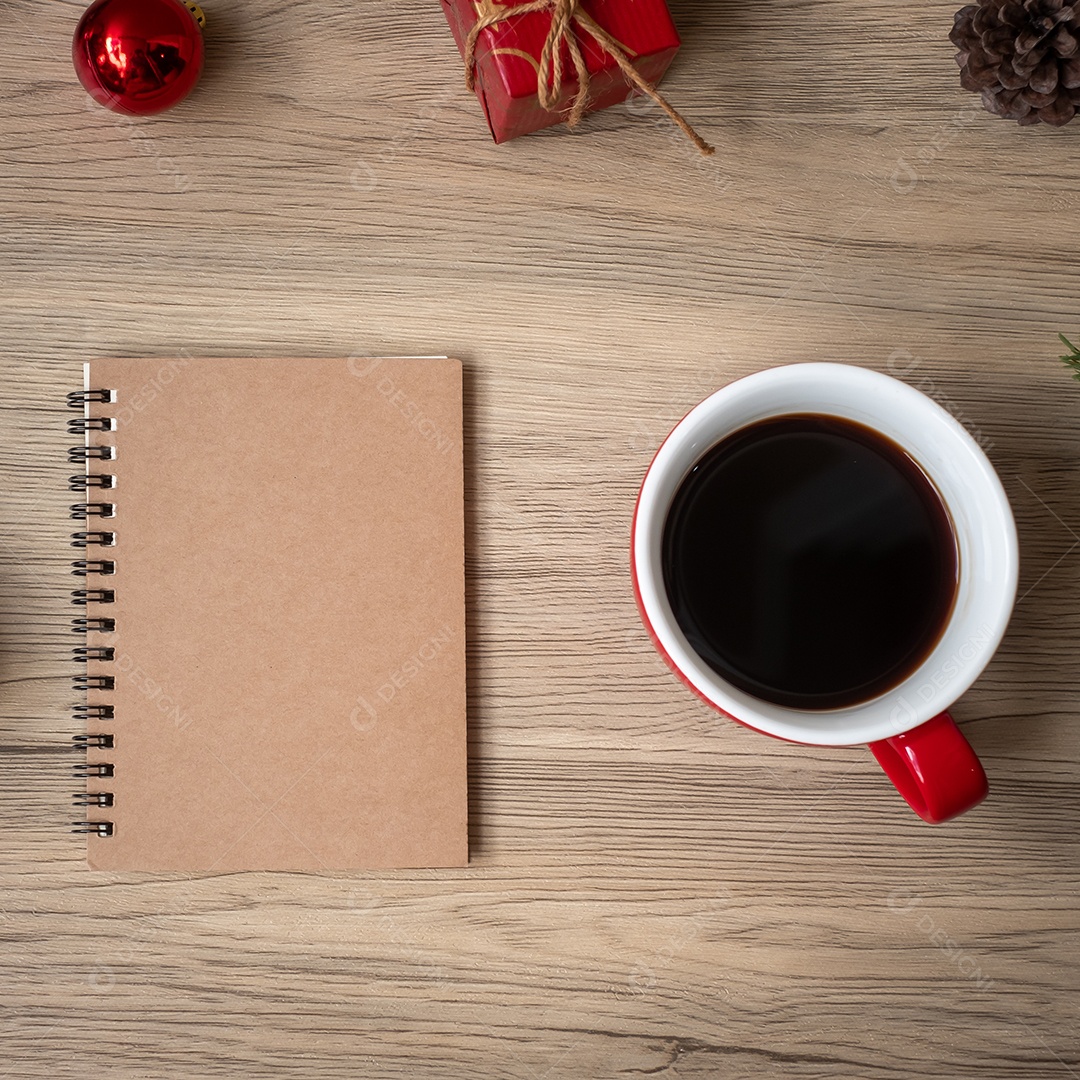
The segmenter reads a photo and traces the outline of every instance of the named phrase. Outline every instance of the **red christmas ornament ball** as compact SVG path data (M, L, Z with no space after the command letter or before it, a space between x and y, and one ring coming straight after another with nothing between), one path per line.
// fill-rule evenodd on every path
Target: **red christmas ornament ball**
M176 0L98 0L84 13L75 32L72 51L75 69L84 88L99 103L116 111L131 114L156 113L177 104L195 87L204 63L203 14L195 4Z

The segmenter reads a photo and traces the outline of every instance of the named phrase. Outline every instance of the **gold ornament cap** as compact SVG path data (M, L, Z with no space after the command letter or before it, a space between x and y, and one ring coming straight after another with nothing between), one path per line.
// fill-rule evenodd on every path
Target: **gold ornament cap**
M198 5L190 0L182 0L183 4L189 11L195 19L200 28L205 28L206 22L206 18L204 12Z

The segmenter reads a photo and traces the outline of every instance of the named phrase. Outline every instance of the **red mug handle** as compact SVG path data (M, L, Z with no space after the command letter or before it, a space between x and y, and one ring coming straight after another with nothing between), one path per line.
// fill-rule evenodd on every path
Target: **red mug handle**
M917 727L888 739L870 744L870 750L899 792L917 814L926 821L934 824L946 821L972 808L984 799L988 792L987 778L978 757L947 711Z

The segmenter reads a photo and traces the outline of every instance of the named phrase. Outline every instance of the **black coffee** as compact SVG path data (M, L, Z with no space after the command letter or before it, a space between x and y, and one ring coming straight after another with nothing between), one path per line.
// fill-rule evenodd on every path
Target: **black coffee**
M958 557L949 514L932 482L906 452L881 434L853 421L820 415L789 415L758 422L732 435L708 452L681 483L670 510L663 537L663 574L674 615L692 647L724 679L760 699L804 710L835 709L862 703L892 688L915 670L937 642L950 616L957 589Z

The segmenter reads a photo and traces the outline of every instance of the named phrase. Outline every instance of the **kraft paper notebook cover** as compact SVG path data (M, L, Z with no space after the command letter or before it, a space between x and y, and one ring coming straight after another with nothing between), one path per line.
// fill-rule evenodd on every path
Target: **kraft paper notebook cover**
M467 819L461 364L447 359L327 360L102 360L87 364L86 389L68 399L80 412L70 429L87 434L70 458L87 464L71 486L86 493L78 564L76 657L86 657L85 702L75 712L85 723L86 793L76 796L92 869L207 872L457 866L467 863Z

